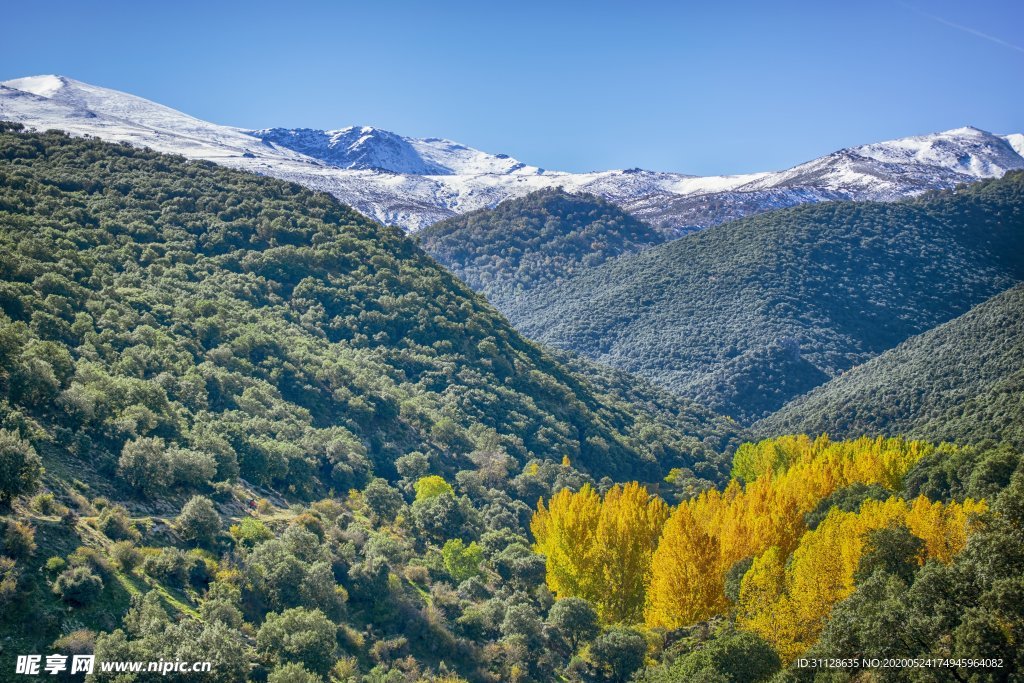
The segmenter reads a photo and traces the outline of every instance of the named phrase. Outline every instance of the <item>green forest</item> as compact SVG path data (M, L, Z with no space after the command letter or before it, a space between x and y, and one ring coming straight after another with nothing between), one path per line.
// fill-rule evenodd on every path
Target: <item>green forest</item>
M1024 471L1019 427L1020 289L1024 173L896 205L823 205L752 218L671 242L601 200L551 191L490 213L455 219L419 243L481 228L488 237L465 242L463 283L399 230L373 223L330 197L289 183L131 147L0 123L0 671L13 672L18 654L89 654L103 661L209 660L213 670L202 675L93 672L87 680L342 683L941 681L1005 681L1024 675ZM602 317L618 288L643 286L650 306L702 277L708 282L643 333L651 353L667 334L722 357L698 359L678 345L661 347L682 369L718 363L716 379L700 391L664 378L654 354L613 369L591 345L629 328ZM550 288L583 296L583 283L603 283L608 297L593 295L584 344L549 350L515 329L488 299L516 308ZM891 668L880 679L860 665L823 673L799 665L801 658L938 657L960 663L944 669ZM911 404L929 388L925 377L944 377L960 394ZM967 349L978 354L961 378L945 366ZM770 419L744 426L819 384L819 390ZM584 302L567 296L559 309L567 326ZM516 259L496 260L486 250L491 238ZM668 329L681 318L702 318L704 327ZM658 269L655 257L680 265L686 274ZM773 333L801 329L798 347ZM914 375L885 380L896 365ZM38 680L82 680L65 672ZM501 236L506 218L520 231Z
M797 399L751 428L763 434L794 432L827 433L836 436L895 433L932 440L977 443L996 435L1024 449L1024 314L1024 285L1016 285L950 322L912 338Z
M894 203L825 202L775 211L720 225L635 253L612 258L558 282L538 284L503 302L501 309L521 332L529 337L641 375L746 424L766 416L798 396L914 336L950 320L1024 279L1024 172L1010 172L1004 177ZM517 230L516 222L505 222L506 230ZM457 272L477 266L452 265Z
M630 215L611 203L593 195L568 193L561 189L537 191L523 198L508 200L491 209L482 209L439 222L416 233L417 242L432 256L504 312L518 296L536 287L558 285L574 274L585 271L619 255L639 251L666 241L669 237Z

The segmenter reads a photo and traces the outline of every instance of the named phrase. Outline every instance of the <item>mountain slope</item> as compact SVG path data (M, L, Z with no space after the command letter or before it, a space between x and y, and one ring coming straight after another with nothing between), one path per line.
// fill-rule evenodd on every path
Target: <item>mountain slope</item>
M738 419L751 420L768 414L799 394L927 329L951 319L1024 277L1024 173L1015 172L997 180L897 203L831 203L798 207L756 216L684 237L638 254L619 257L556 286L535 288L505 306L512 322L528 336L646 376Z
M520 461L569 458L576 467L594 474L654 479L673 466L689 466L712 453L703 442L726 445L736 430L728 421L695 406L682 420L632 407L605 389L599 399L590 385L514 332L500 315L396 230L375 225L330 198L287 183L149 152L51 133L43 135L0 133L0 304L5 368L23 368L2 383L11 393L2 419L72 427L86 436L67 447L110 474L125 443L139 437L159 437L170 445L199 448L214 434L227 467L260 484L312 491L347 487L373 469L383 476L392 476L394 459L413 450L427 453L442 469L457 470L474 450L505 453ZM641 433L655 423L667 435L655 452Z
M838 437L846 435L897 434L921 438L967 443L990 439L1007 439L1020 448L1024 447L1024 285L1018 285L945 324L914 337L785 405L782 409L756 424L754 429L762 434L825 433Z
M350 679L513 681L532 666L531 680L551 680L564 665L500 643L506 613L542 620L551 603L544 581L545 560L531 552L527 526L532 506L563 487L599 486L611 477L657 481L676 468L677 489L699 490L728 477L727 451L736 447L737 425L698 406L579 362L577 372L518 335L496 311L397 230L372 223L329 196L286 182L139 149L59 133L27 134L0 123L0 643L0 670L13 671L19 653L94 654L97 668L106 661L211 661L215 682Z
M413 231L452 216L483 208L542 189L558 188L602 196L664 232L682 234L743 216L802 203L839 199L892 200L1024 168L1018 134L1002 137L971 128L845 149L784 171L701 178L682 174L633 169L578 173L551 171L527 164L503 154L489 154L449 140L412 138L370 127L349 127L331 131L272 128L250 131L209 123L144 99L59 76L37 76L0 83L0 120L17 121L40 130L53 128L207 160L295 182L329 193L374 219Z
M570 194L559 189L539 191L520 199L507 200L491 210L480 210L440 222L417 233L419 244L433 257L450 268L475 290L484 294L500 309L527 290L537 286L557 284L582 269L592 268L617 255L640 250L665 241L667 237L608 202L592 195Z

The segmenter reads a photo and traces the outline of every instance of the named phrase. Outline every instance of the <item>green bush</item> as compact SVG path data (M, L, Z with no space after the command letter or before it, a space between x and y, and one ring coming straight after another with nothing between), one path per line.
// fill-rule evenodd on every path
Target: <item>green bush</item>
M301 664L295 663L288 663L275 668L269 675L267 679L267 683L322 683L323 679L319 676L305 669Z
M129 540L124 540L113 543L110 549L110 556L123 571L130 573L142 563L143 558L142 554L136 546Z
M90 604L99 597L103 589L103 580L86 567L81 566L68 569L58 575L53 584L53 592L66 602L76 606L84 606Z
M13 520L3 521L3 550L5 554L17 560L27 559L36 550L35 536L36 530L30 523Z
M21 575L21 570L14 559L0 555L0 606L3 606L12 601L17 594L18 582Z
M320 610L299 607L268 615L263 625L257 633L256 642L258 651L284 663L302 664L319 674L325 675L335 662L337 649L336 628Z
M141 534L132 520L126 508L121 505L108 505L102 509L97 521L97 528L110 539L115 541L126 540L139 541Z
M32 445L19 437L17 433L4 429L0 429L0 508L6 507L15 496L34 492L38 485L42 472L41 460Z
M185 587L189 582L198 560L178 548L167 547L155 552L146 553L141 564L142 570L149 576L177 587Z
M466 544L460 539L453 539L446 542L441 551L443 562L446 569L455 581L459 583L480 574L480 566L483 559L483 550L474 542Z
M210 499L202 496L193 496L185 505L176 520L175 525L178 532L185 541L193 544L207 546L212 544L221 529L221 519Z

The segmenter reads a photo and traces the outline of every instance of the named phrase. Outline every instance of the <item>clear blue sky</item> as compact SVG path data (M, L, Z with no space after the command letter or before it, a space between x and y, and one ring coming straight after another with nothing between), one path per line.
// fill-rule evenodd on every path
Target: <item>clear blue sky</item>
M0 80L50 72L137 94L215 122L248 127L271 126L333 128L354 124L374 125L408 135L448 137L491 152L503 152L544 167L574 171L629 167L711 174L782 168L847 145L970 125L1001 133L1024 131L1024 3L1019 0L842 2L573 2L519 0L500 2L217 2L39 2L6 3L0 45Z

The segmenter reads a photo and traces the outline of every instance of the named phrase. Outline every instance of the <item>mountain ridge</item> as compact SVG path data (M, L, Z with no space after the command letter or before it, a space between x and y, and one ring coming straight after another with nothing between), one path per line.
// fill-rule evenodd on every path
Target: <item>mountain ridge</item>
M38 129L56 128L222 164L291 181L329 193L373 219L413 231L450 217L552 187L598 195L660 229L680 235L765 210L838 199L892 200L1024 168L1024 136L1013 133L1002 138L971 127L846 149L783 171L706 177L639 169L568 173L532 166L504 154L489 154L443 138L411 138L367 126L331 130L269 128L252 130L210 123L136 96L58 76L36 76L0 82L0 117ZM948 151L948 156L928 154L929 150ZM973 161L964 165L958 160L966 154Z
M524 292L537 286L559 282L584 269L591 268L619 255L645 249L668 240L671 236L658 231L602 198L585 193L570 194L559 188L536 191L524 197L506 200L493 209L481 209L440 221L414 234L420 246L443 265L449 268L473 289L483 294L501 311Z

